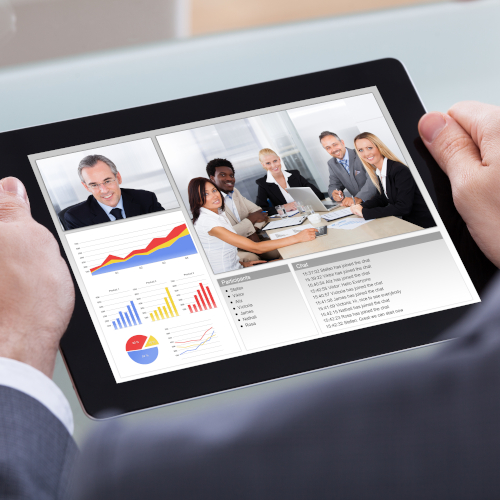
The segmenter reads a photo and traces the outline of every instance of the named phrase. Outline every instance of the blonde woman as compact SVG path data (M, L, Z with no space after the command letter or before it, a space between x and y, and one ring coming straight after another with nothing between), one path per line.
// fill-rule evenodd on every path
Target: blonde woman
M355 148L371 181L379 191L370 199L358 205L351 206L351 212L368 220L392 216L397 216L407 221L424 228L433 227L435 223L408 167L399 160L376 135L368 132L363 132L354 139Z
M259 160L263 167L268 172L265 176L256 180L258 187L258 191L256 203L259 206L268 211L269 215L276 214L275 206L280 205L284 206L286 210L294 210L296 207L294 199L286 190L291 187L310 187L319 198L323 199L324 197L317 187L302 176L298 170L283 170L280 157L271 149L266 148L259 151ZM268 199L272 206L269 207Z

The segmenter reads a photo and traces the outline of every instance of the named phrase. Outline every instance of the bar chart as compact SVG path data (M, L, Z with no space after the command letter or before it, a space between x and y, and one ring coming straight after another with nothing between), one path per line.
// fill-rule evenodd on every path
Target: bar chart
M176 305L172 297L168 287L165 287L166 296L162 297L166 305L158 306L154 311L149 313L152 321L157 321L172 318L177 316L178 318L179 314Z
M118 313L119 317L117 317L115 321L112 321L115 330L135 326L141 325L142 323L141 321L135 305L133 301L130 301L130 305L126 305L127 311L122 312L121 309Z
M210 289L208 285L205 287L200 281L199 286L193 296L196 304L188 304L188 308L191 313L199 312L217 307Z

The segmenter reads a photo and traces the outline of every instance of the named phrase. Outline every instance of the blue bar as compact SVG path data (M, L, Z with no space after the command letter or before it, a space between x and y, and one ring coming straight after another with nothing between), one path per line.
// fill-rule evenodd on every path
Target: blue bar
M128 315L126 311L124 314L127 320L129 326L130 326L131 328L132 324Z
M134 311L136 317L139 324L143 324L142 323L138 314L135 306L133 301L131 301L131 305Z
M132 313L131 307L129 306L127 306L127 308L131 318L134 325L134 326L138 326L137 325L136 321Z
M116 320L120 329L122 329L122 325L120 321L121 320L117 318L117 320Z
M117 330L118 329L115 321L113 321L113 325L115 330Z
M121 311L119 313L120 316L124 327L127 327L127 323L126 325L125 319Z

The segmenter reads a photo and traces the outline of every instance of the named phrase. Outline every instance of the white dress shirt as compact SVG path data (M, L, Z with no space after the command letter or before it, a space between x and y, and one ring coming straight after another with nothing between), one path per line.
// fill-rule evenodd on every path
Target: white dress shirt
M200 210L200 215L194 225L213 271L216 274L224 272L232 271L243 268L239 261L237 247L229 244L218 238L207 233L216 227L222 227L237 235L223 210L219 209L218 215L212 211L202 207Z
M115 221L116 219L114 215L110 213L114 208L118 208L122 211L121 212L123 218L127 218L123 207L123 200L121 196L118 204L114 207L109 206L104 204L100 202L96 199L97 202L106 213L111 221Z
M291 203L295 201L291 195L284 189L279 184L272 175L270 171L268 171L266 182L271 183L275 183L279 187L281 192L285 199L286 203ZM283 169L282 168L282 172L285 178L286 184L286 189L290 188L290 187L287 180L292 174Z
M387 158L384 158L382 169L383 170L376 169L376 174L381 180L385 196L387 197L386 179L387 175Z
M27 364L8 358L0 357L0 385L12 388L22 392L37 400L53 413L63 424L67 429L71 435L74 429L73 417L69 403L57 385L48 377L38 370Z
M224 203L232 212L236 218L238 222L242 222L239 214L235 203L234 202L233 198L234 190L230 193L225 193L221 191L221 192L224 197Z

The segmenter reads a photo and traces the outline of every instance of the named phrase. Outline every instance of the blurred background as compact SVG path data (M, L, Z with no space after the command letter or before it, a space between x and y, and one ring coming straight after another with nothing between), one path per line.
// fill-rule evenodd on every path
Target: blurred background
M431 3L436 0L359 0L352 2L337 0L309 0L305 2L292 2L284 0L55 0L0 0L0 67L27 63L97 51L175 39L320 18L416 4Z

